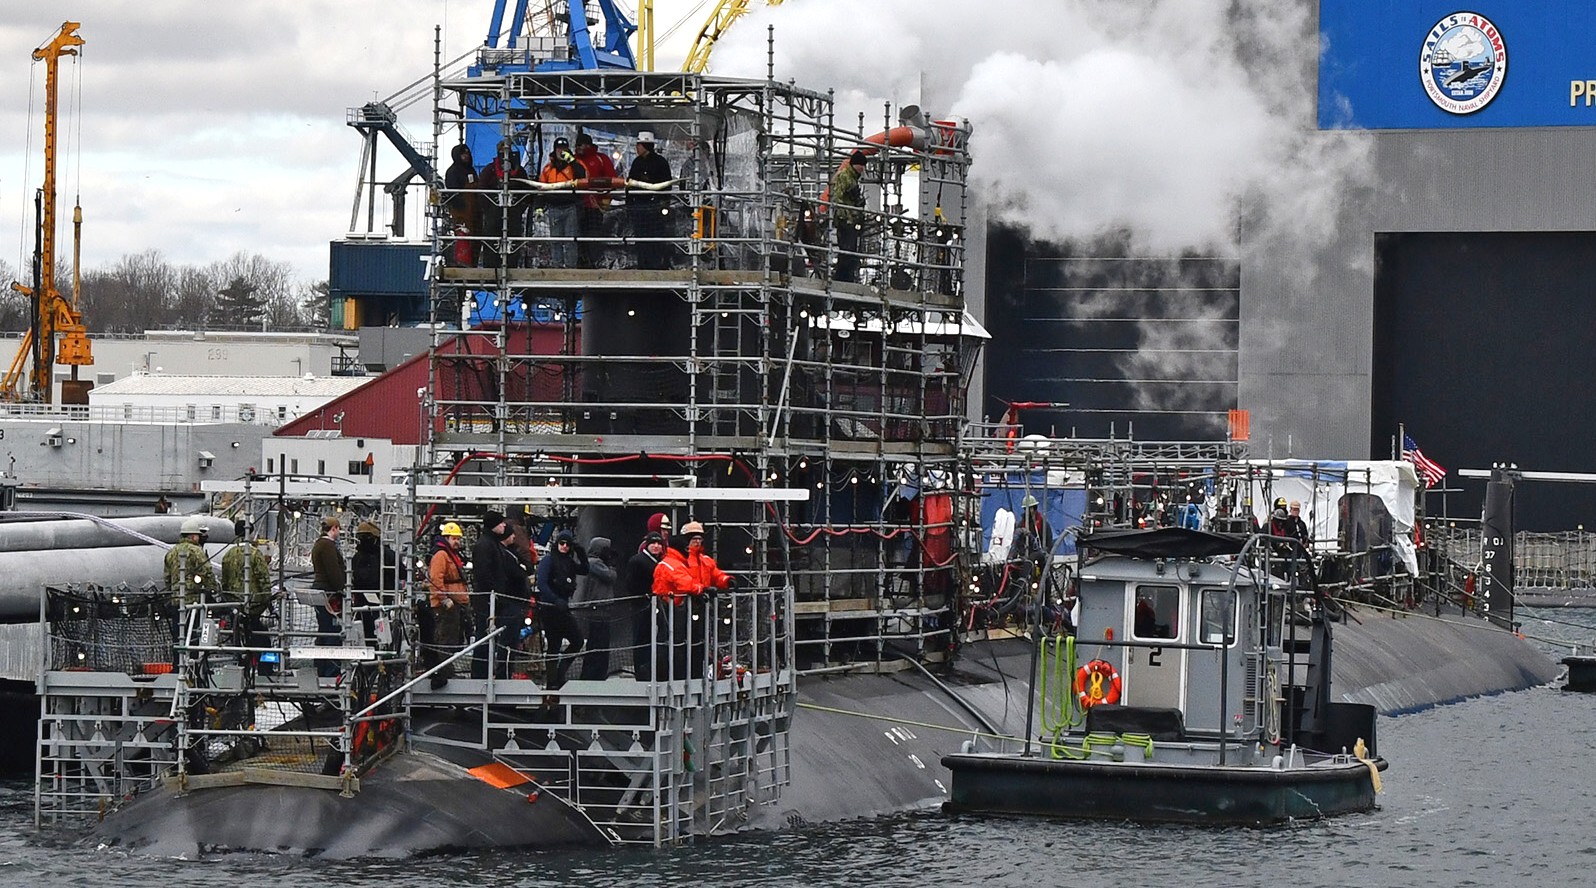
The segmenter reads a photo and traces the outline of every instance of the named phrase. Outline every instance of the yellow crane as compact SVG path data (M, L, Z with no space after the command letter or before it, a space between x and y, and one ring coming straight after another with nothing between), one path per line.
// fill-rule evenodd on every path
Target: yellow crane
M11 401L31 400L51 403L54 364L72 366L72 384L64 389L63 401L83 403L87 390L77 385L78 368L93 364L92 352L79 309L57 291L55 276L56 225L56 179L58 84L59 60L64 56L74 56L85 41L76 33L81 23L66 21L52 40L33 52L32 59L46 63L45 142L44 184L36 197L39 221L33 288L13 281L12 288L30 298L31 308L30 326L7 372L0 380L0 399ZM75 234L81 231L81 207L74 207ZM75 251L73 292L75 301L78 288ZM21 387L25 370L28 378L28 389Z
M681 70L690 73L703 73L707 70L710 55L715 43L732 24L748 12L751 5L750 0L718 0L717 5L696 36L693 45L689 50ZM780 5L783 0L766 0L767 5L774 6ZM653 54L651 47L646 53L651 62Z

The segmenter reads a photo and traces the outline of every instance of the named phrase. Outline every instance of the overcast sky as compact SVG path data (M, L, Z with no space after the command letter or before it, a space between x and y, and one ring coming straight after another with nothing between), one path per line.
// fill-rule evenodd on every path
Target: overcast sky
M837 92L840 122L862 111L873 133L884 101L923 102L934 117L964 117L973 122L974 191L999 216L1023 223L1045 238L1068 238L1127 228L1154 255L1196 246L1234 252L1240 231L1279 228L1311 244L1333 225L1345 183L1366 165L1367 143L1354 134L1313 132L1312 0L985 0L980 15L934 15L925 0L790 0L779 7L758 7L723 39L713 58L716 74L764 77L767 23L776 25L777 78ZM31 194L41 181L43 68L29 54L53 35L69 9L86 43L81 61L64 64L61 204L64 218L79 193L84 209L84 259L89 268L153 247L177 263L207 263L243 250L290 262L307 281L327 275L327 242L348 229L361 140L345 123L347 108L394 92L431 71L434 25L443 26L446 60L481 44L493 0L0 0L0 257L16 266L31 249ZM674 69L712 3L707 0L656 0L658 28L687 22L659 52L658 68ZM417 137L430 139L430 115L419 105L404 120Z
M327 275L327 242L347 230L362 141L345 123L347 108L390 94L432 70L434 26L443 27L446 60L482 42L493 6L491 0L91 0L0 0L0 259L23 268L32 249L32 193L42 184L44 64L31 61L32 50L50 40L69 14L86 42L81 59L63 61L61 108L68 131L61 133L59 194L63 219L79 195L84 211L83 254L86 267L106 264L127 253L156 248L176 263L207 263L243 250L291 262L307 280ZM696 7L698 0L657 0L656 20L661 31ZM430 117L419 105L406 122L418 138L430 139ZM70 227L63 229L62 255L69 255ZM679 65L681 49L659 61Z

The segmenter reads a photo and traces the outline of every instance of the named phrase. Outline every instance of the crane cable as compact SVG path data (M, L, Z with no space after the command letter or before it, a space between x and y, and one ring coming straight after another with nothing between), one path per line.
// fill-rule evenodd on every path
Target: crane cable
M35 96L37 89L37 60L30 67L23 175L21 179L21 190L19 206L24 207L28 206L28 183L32 181L33 139L36 109L35 104ZM25 260L27 253L26 240L27 236L26 211L19 216L18 231L18 244L16 273L20 279L27 264Z
M658 43L669 39L691 19L695 20L710 0L699 0L696 4L667 29L655 38L656 48Z
M73 265L71 283L71 296L67 301L73 310L80 310L82 301L78 288L80 284L81 272L77 265L80 249L78 238L80 231L78 224L81 218L82 136L82 121L84 115L82 109L82 65L85 46L79 46L73 57L73 84L70 94L68 113L71 117L71 126L68 130L68 155L73 165L74 191ZM56 288L58 293L62 288L58 281Z

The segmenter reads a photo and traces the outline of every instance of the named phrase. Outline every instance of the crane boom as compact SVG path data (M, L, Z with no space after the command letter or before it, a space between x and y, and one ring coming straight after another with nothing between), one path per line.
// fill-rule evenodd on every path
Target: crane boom
M81 23L65 21L54 38L33 52L32 59L46 63L45 142L44 184L38 195L39 234L34 263L34 287L13 283L13 289L30 297L32 308L30 327L8 371L0 381L0 397L10 400L34 399L49 403L52 399L52 367L57 363L72 366L75 380L78 367L93 364L90 345L77 308L61 296L55 282L56 229L56 179L59 58L76 55L85 41L76 33ZM32 362L28 393L19 390L23 366L31 351ZM58 356L56 336L62 337Z
M750 0L719 0L715 9L697 34L682 66L682 71L690 73L704 73L708 67L709 57L715 43L732 24L749 11ZM769 6L779 6L783 0L765 0Z

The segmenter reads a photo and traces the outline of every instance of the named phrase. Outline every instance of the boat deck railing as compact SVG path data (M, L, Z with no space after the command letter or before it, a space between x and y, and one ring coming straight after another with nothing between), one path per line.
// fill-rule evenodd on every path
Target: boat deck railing
M1520 531L1514 534L1514 580L1517 587L1558 590L1589 590L1596 587L1596 533L1581 529L1561 532L1538 532ZM1431 548L1444 553L1451 560L1477 571L1483 549L1478 523L1449 520L1431 522L1425 527L1427 545Z
M757 190L712 189L658 194L607 188L574 190L577 199L593 202L581 233L552 234L538 192L527 190L492 191L439 189L440 200L478 199L485 204L486 232L461 231L452 239L467 262L452 258L444 279L472 280L471 269L506 270L519 287L569 288L571 279L537 272L567 269L638 270L638 250L655 244L671 267L691 266L696 271L746 271L783 277L829 279L840 261L856 266L843 280L877 288L956 296L962 289L962 225L863 208L849 208L857 220L848 223L834 222L830 202ZM642 274L626 278L632 287L670 287L670 276L651 277L645 265ZM839 230L845 224L855 229L847 249L841 245Z
M556 660L543 652L535 617L523 632L513 619L472 642L443 648L422 644L402 596L388 595L381 605L344 608L336 637L318 633L312 606L291 595L277 600L264 619L251 618L236 601L210 602L163 591L73 587L48 590L45 597L46 659L39 671L43 702L37 767L36 818L43 824L92 818L164 780L180 792L246 784L286 785L358 794L361 780L404 747L464 749L581 808L616 841L664 845L736 825L753 805L773 802L790 779L788 733L796 676L792 658L792 589L740 589L684 602L593 601L586 619L590 633L601 615L614 624L608 638L578 656L564 685L555 680ZM367 636L363 616L388 629ZM434 687L434 674L452 677Z

